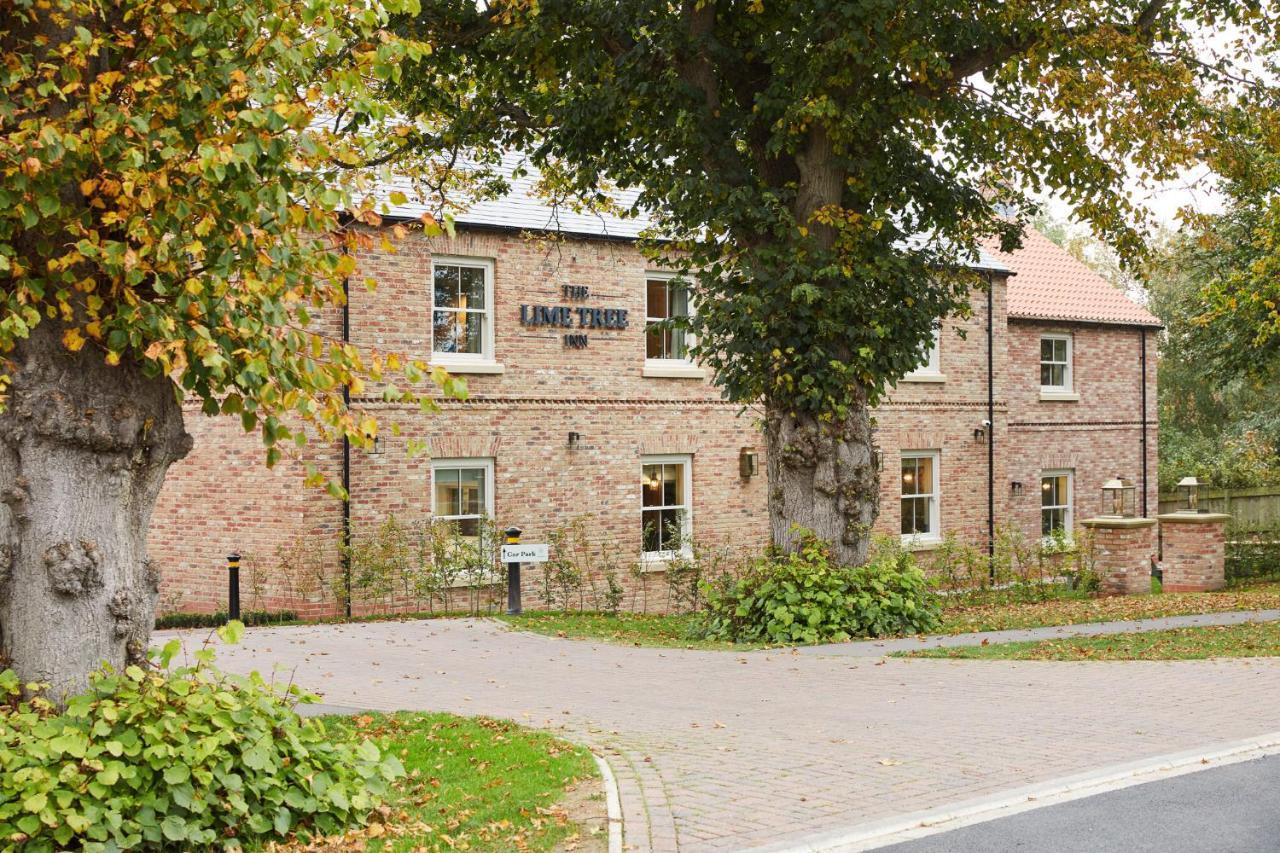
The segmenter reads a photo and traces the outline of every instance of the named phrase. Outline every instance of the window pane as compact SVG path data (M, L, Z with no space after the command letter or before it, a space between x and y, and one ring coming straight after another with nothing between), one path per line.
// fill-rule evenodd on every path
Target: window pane
M684 286L673 285L668 288L669 292L670 308L669 316L674 317L689 317L688 302L688 288Z
M647 285L647 314L648 318L664 319L668 317L668 307L667 282L663 280L648 280Z
M1065 510L1061 509L1046 509L1042 511L1042 535L1050 535L1056 530L1060 530L1065 528Z
M434 270L434 308L452 308L458 306L459 296L459 267L451 265L437 265Z
M924 497L912 497L903 500L903 516L902 533L906 535L926 534L930 533L930 498Z
M643 552L655 552L661 550L660 542L661 522L661 512L656 510L645 510L642 514L643 527L642 532Z
M668 358L677 359L683 359L687 358L686 336L686 330L682 329L674 329L669 331Z
M460 491L459 487L460 473L458 469L451 469L444 468L434 470L433 474L435 493L435 516L450 516L462 514Z
M465 325L462 329L457 352L477 355L482 354L483 346L483 332L486 315L478 312L466 312L465 317ZM459 315L460 321L463 315Z
M459 327L457 323L458 311L434 311L433 324L433 351L440 353L454 353L459 351Z
M916 458L905 458L901 460L902 482L902 488L901 492L903 496L911 495L916 493Z
M933 461L932 457L921 457L916 460L918 468L917 483L917 494L933 494L935 490L934 484Z
M485 303L485 269L478 267L460 267L460 290L462 299L465 300L465 307L475 309L483 309L487 307Z
M652 506L661 506L662 488L662 465L644 465L642 472L642 505L647 507Z
M1050 339L1041 339L1041 361L1052 361L1054 352L1053 341Z
M679 550L683 546L684 530L683 520L684 510L661 510L661 517L662 524L661 533L661 549L669 551Z
M481 515L485 513L485 468L468 468L458 470L461 496L460 501L463 510L458 514Z
M480 519L476 518L458 519L455 523L455 528L461 536L469 538L478 538L480 534Z
M663 490L662 497L664 506L684 506L683 483L683 465L677 464L667 464L662 466L663 474Z
M671 330L663 330L650 327L647 331L646 352L646 357L652 359L666 358L670 347Z
M915 532L915 499L910 498L906 498L901 501L902 506L901 513L901 533L904 535L910 535Z
M1067 361L1067 341L1062 339L1055 339L1053 342L1053 361L1064 363Z

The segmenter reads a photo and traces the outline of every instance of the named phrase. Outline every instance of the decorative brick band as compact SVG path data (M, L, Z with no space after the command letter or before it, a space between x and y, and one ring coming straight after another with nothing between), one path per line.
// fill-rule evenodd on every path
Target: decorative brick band
M1008 427L1040 427L1047 428L1117 426L1133 426L1138 427L1142 426L1142 420L1116 420L1112 421L1052 421L1030 422L1009 422ZM1148 429L1155 431L1158 424L1153 420L1147 420Z
M498 456L502 441L501 436L461 435L451 435L429 439L428 455L432 458L493 458Z

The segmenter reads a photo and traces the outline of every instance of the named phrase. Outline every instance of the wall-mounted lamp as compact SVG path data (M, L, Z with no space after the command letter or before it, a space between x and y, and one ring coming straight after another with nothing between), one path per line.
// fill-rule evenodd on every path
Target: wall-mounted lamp
M974 428L973 433L974 444L982 444L986 443L989 428L992 426L990 420L983 420L980 426Z
M366 438L371 438L371 444L367 452L371 455L381 455L384 449L382 445L380 436L366 434Z
M745 447L740 449L739 458L739 473L742 478L747 479L758 475L758 453L752 448Z
M568 433L568 447L571 449L577 449L580 445L583 437L581 433L573 431Z
M1012 496L1020 496L1023 492L1023 483L1019 481L1011 481L1010 486L1010 491Z

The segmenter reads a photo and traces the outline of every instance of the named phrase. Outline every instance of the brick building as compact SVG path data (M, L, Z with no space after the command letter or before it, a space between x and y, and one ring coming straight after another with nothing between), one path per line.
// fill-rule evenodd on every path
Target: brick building
M593 536L638 573L659 575L684 538L759 547L768 537L763 460L745 477L743 455L764 455L757 413L724 401L703 370L688 360L679 332L647 332L648 322L687 311L687 300L661 271L650 268L633 243L644 222L546 209L517 185L511 198L478 205L459 219L455 237L407 236L394 253L374 252L359 258L349 304L349 336L354 343L425 358L467 378L470 397L432 416L370 398L353 400L400 424L401 436L382 435L376 453L338 446L311 449L311 461L335 480L350 482L350 529L371 530L385 519L447 518L466 531L483 516L524 528L526 541L539 542L568 518L589 514ZM1029 233L1026 248L1013 256L984 255L979 265L992 287L975 293L971 318L943 324L926 365L901 381L875 414L883 469L879 530L923 551L936 546L945 532L982 543L995 525L1014 524L1033 536L1099 512L1101 482L1119 474L1143 484L1143 510L1156 511L1155 318L1048 240ZM190 408L186 422L196 449L171 470L152 522L151 553L163 570L161 610L214 610L225 603L224 555L234 550L245 554L245 607L286 608L310 616L335 613L345 570L337 546L344 527L344 506L321 490L304 488L298 465L263 466L261 443L230 418L207 418ZM556 222L559 240L532 239ZM407 441L425 442L425 454L406 454ZM354 284L366 276L379 282L374 292ZM537 579L526 579L526 602L536 595ZM413 218L420 212L406 205L396 212Z

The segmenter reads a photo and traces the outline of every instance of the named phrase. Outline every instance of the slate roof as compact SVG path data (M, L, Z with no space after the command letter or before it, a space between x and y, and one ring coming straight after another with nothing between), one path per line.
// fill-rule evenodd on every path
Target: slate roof
M1136 326L1161 327L1161 322L1145 308L1062 248L1037 231L1029 229L1024 235L1022 248L1013 253L994 253L1015 273L1008 282L1008 316L1014 318Z

